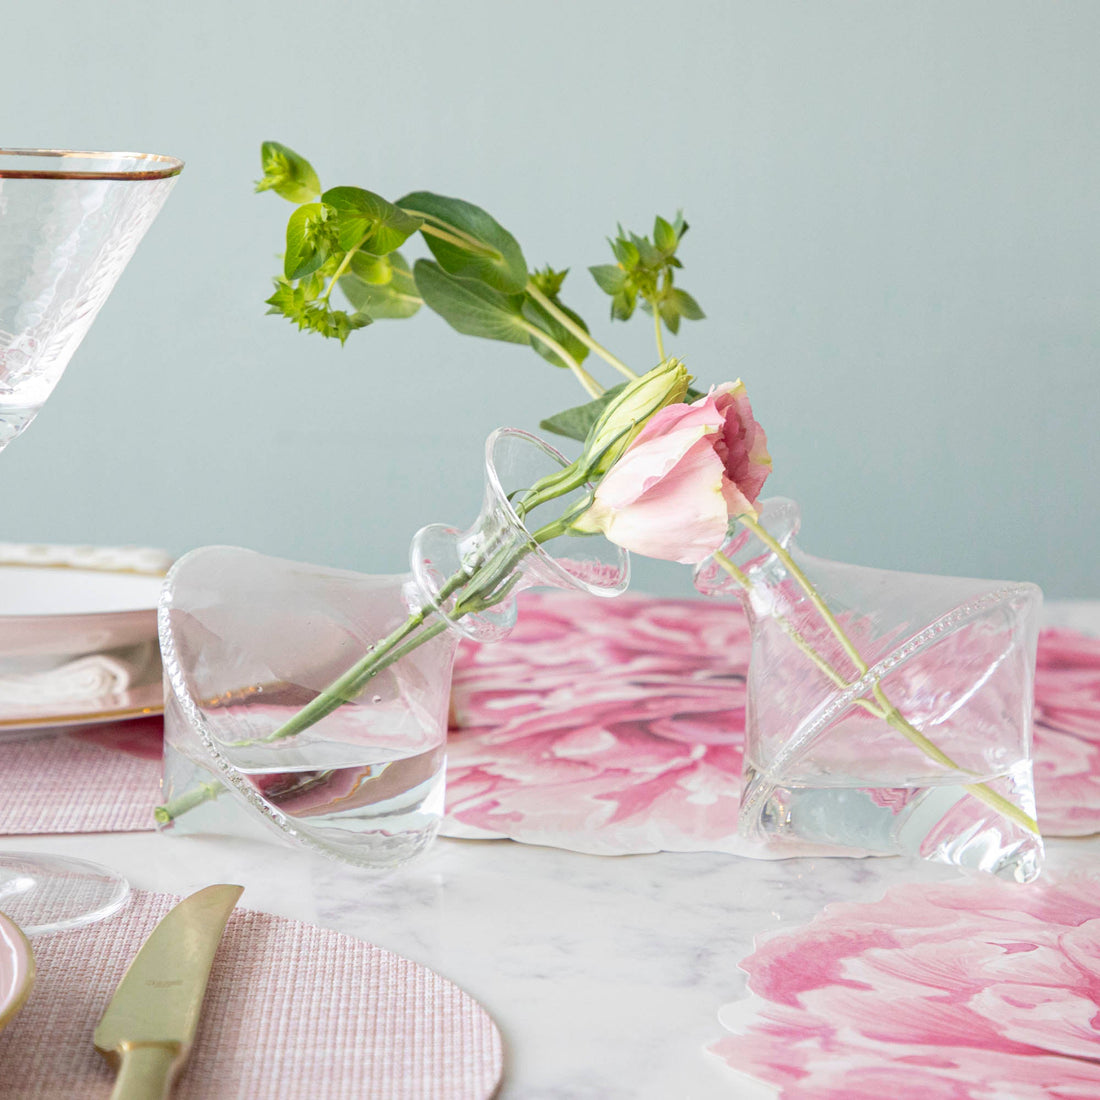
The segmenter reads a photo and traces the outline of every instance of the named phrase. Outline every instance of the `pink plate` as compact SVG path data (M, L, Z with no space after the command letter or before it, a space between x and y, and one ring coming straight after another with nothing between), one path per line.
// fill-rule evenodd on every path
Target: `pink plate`
M34 958L29 943L17 925L0 912L0 1030L9 1023L23 1006L34 980Z

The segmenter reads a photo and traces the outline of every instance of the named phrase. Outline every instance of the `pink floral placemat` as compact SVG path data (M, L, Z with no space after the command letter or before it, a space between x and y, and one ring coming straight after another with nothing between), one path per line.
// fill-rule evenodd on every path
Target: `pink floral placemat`
M502 1073L502 1042L497 1028L481 1006L451 982L409 960L348 936L267 914L239 909L232 915L215 961L192 1054L172 1094L176 1100L255 1100L485 1100L495 1093ZM107 1100L114 1076L92 1046L93 1030L133 955L176 899L161 894L137 893L122 914L84 929L37 938L33 943L37 966L36 982L22 1011L0 1035L0 1097L27 1100Z
M988 877L945 886L903 885L875 903L831 904L807 926L766 939L740 966L749 974L750 997L723 1007L719 1019L731 1033L709 1049L734 1069L777 1087L783 1100L873 1100L900 1095L942 1100L1095 1100L1100 1096L1100 879L1079 874L1064 881L1022 887Z
M456 725L449 746L447 835L470 837L495 836L601 854L708 850L747 852L735 834L744 732L749 633L745 617L733 602L659 599L628 595L610 601L554 592L523 594L518 625L505 642L460 650L452 696ZM1047 835L1086 835L1100 831L1100 640L1069 630L1048 630L1041 634L1036 685L1035 774L1040 824Z
M733 831L738 809L749 636L746 621L736 605L722 601L658 599L628 595L609 601L555 592L522 594L519 622L510 638L491 646L464 645L459 652L452 695L456 723L449 742L446 836L500 837L606 855L658 851L745 851ZM159 718L65 731L57 736L0 743L0 834L149 830L159 794L161 731ZM1035 774L1041 826L1048 835L1087 835L1100 831L1100 640L1067 630L1047 630L1041 635L1036 683Z

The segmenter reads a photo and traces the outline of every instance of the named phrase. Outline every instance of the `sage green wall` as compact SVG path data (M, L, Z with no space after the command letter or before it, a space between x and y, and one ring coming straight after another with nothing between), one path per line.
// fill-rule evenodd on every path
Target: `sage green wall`
M218 541L371 571L401 571L409 535L426 521L466 522L477 511L483 436L501 422L533 429L541 415L579 401L573 381L524 349L461 338L433 316L373 326L340 350L263 314L288 205L272 195L252 195L261 139L277 138L312 158L326 185L359 184L392 196L421 187L478 201L519 237L531 262L573 267L568 298L623 356L644 367L654 361L647 324L612 326L584 267L607 260L604 239L618 222L642 230L683 206L691 223L683 282L709 313L672 343L704 383L744 376L777 463L770 489L802 501L804 546L822 555L911 570L1038 580L1050 596L1100 596L1096 471L1100 335L1100 5L1086 0L912 0L908 2L631 2L291 3L286 0L79 3L41 0L4 6L0 115L4 144L149 149L183 156L189 167L41 418L2 458L3 539L156 544L175 551ZM640 565L639 588L689 595L687 568Z

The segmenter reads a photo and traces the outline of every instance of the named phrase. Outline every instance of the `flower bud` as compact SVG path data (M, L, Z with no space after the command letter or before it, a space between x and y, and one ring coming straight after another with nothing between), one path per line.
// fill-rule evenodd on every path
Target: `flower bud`
M607 472L654 414L667 406L684 402L691 379L680 359L670 358L645 374L633 380L609 402L588 433L581 462L589 477L599 477Z

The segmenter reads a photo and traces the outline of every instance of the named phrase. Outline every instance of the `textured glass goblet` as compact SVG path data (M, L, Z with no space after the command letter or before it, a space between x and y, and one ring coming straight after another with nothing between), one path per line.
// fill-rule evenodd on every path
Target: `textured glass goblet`
M0 451L26 428L44 404L139 243L162 206L184 165L178 159L153 154L31 149L0 149ZM30 935L74 927L110 915L126 901L128 884L112 872L83 861L16 853L0 853L0 907Z

